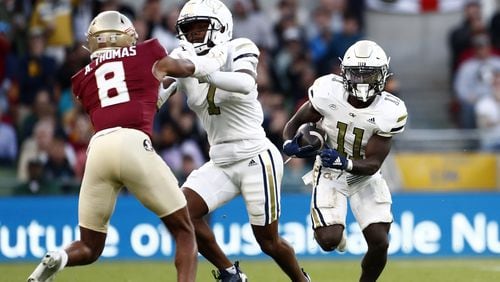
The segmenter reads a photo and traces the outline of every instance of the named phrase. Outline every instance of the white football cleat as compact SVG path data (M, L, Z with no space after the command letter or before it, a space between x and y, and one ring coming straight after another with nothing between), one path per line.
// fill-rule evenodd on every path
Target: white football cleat
M52 282L61 265L61 260L62 262L61 255L57 252L48 252L42 259L42 260L29 277L27 281L30 282Z
M341 240L338 246L337 247L337 251L341 253L343 253L347 251L347 239L346 234L347 233L343 232Z
M301 270L303 274L307 280L308 282L312 282L312 281L309 275L307 275L309 274L305 272L303 268Z
M242 271L239 266L239 260L234 263L235 270L236 268L236 273L231 273L226 270L212 270L212 273L215 279L215 281L226 282L248 282L248 278Z

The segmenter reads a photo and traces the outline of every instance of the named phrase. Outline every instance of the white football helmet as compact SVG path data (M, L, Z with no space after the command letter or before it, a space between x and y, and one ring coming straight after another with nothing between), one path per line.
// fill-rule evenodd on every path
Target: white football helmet
M188 24L199 21L208 21L209 25L203 42L197 43L199 42L193 43L197 54L204 54L211 48L216 45L230 41L232 39L233 25L232 15L229 9L219 0L189 0L183 7L180 12L177 22L176 27L179 39L188 41L188 32L187 28Z
M93 54L97 51L113 49L131 46L135 45L138 39L138 35L131 21L124 15L116 11L105 11L97 15L91 22L86 35L88 44L88 48L93 58Z
M352 95L364 102L384 90L386 80L390 75L388 72L390 58L387 57L384 51L379 45L372 41L366 40L361 40L349 47L342 60L341 65L342 75L345 89Z

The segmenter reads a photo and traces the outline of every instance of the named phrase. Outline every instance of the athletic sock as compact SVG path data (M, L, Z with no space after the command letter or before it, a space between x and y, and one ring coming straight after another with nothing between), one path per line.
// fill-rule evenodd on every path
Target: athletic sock
M224 269L231 274L237 274L237 270L235 266L233 264L231 267Z
M59 251L59 253L61 256L61 263L59 269L60 270L62 270L66 265L68 261L68 255L64 250L60 250L62 251Z

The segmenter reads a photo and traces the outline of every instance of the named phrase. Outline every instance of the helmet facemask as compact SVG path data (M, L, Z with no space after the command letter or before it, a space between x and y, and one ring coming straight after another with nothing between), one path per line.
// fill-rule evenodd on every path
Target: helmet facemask
M355 97L362 102L366 102L370 99L384 90L387 77L389 77L388 69L390 60L386 55L383 49L373 41L365 40L361 40L349 47L342 60L341 65L344 87L349 94Z
M388 77L387 70L387 66L377 67L347 67L346 65L343 69L344 82L349 93L354 96L359 100L365 102L382 91L384 90L386 78Z
M194 47L197 54L202 55L209 51L208 50L216 45L214 42L216 42L216 35L219 33L223 33L225 28L218 19L204 16L194 16L196 17L191 17L180 20L177 22L176 27L178 35L177 36L180 40L184 40L192 43ZM190 39L197 36L190 34L192 33L203 32L195 27L196 24L201 24L205 22L207 26L205 30L204 38L201 40L194 40Z

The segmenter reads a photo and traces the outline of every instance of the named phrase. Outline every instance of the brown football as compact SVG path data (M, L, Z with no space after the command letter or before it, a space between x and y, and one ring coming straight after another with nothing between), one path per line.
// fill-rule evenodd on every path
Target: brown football
M296 134L302 133L302 136L297 140L300 146L312 145L315 150L319 150L323 148L325 142L326 136L325 131L317 126L316 123L309 122L311 123L306 123L301 125L298 129Z

